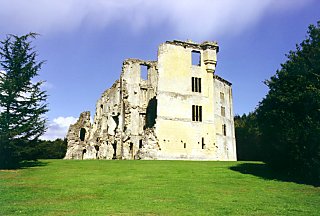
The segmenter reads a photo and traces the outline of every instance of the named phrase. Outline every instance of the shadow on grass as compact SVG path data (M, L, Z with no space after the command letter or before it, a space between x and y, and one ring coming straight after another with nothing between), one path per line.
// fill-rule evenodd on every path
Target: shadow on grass
M46 162L35 160L37 161L24 161L20 162L18 167L16 168L19 169L24 169L34 167L44 166L48 165L48 162Z
M7 167L0 167L0 170L5 171L5 170L10 171L10 170L12 171L20 169L25 169L33 167L37 167L46 166L50 163L49 162L45 162L36 160L32 161L34 160L29 160L27 161L23 161L17 164L12 165Z
M243 163L232 167L230 167L230 170L236 171L241 173L244 174L248 174L256 176L266 180L274 180L286 182L292 182L300 184L304 184L311 185L317 187L320 185L316 183L304 180L304 179L298 176L293 176L285 172L280 172L282 171L272 169L271 167L266 164L262 163Z

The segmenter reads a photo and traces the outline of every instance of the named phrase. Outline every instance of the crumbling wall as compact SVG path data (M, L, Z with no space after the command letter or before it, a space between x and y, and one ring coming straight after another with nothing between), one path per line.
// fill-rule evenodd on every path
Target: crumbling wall
M151 160L158 159L158 155L161 150L160 145L159 147L159 142L157 138L155 133L154 128L148 128L144 131L144 135L142 140L141 145L138 152L137 153L135 158L138 159Z
M122 130L122 159L133 159L137 153L139 149L140 144L143 139L144 135L144 129L146 128L146 124L147 108L150 100L156 96L158 74L157 69L157 62L151 61L145 61L137 59L128 59L124 61L122 70L121 79L121 83L123 107L123 112L124 120ZM145 77L142 76L142 67L147 67L147 76Z
M122 71L119 79L110 88L105 91L97 102L93 123L90 123L90 112L83 112L76 124L70 126L67 137L68 141L68 148L65 159L179 159L202 160L236 160L236 153L232 104L231 83L215 75L219 45L215 42L205 42L198 44L191 41L184 42L175 40L160 44L158 52L158 61L146 61L138 59L127 59L123 62Z
M155 123L156 110L155 103L155 99L157 88L157 81L158 77L157 70L157 62L151 61L145 61L137 59L128 59L123 62L122 72L119 80L114 83L112 87L105 91L97 102L93 125L88 126L86 130L90 131L90 135L82 142L74 141L80 139L79 134L73 132L84 126L78 120L77 124L77 128L69 130L67 137L69 137L68 142L68 151L65 159L134 159L141 145L140 144L144 138L145 134L144 129L148 127L152 127ZM147 77L141 77L141 66L147 67ZM147 112L152 112L151 116ZM77 155L76 157L70 155ZM146 119L148 115L148 121Z
M68 142L67 151L65 157L65 159L85 159L87 154L91 154L90 153L86 148L90 135L91 131L90 114L89 110L85 112L81 113L79 118L77 122L75 124L71 125L70 126L66 137Z

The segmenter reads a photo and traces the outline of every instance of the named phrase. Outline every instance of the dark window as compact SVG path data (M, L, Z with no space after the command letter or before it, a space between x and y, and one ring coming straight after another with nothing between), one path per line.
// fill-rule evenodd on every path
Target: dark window
M201 55L200 51L192 51L192 65L200 66L201 64Z
M192 105L192 121L200 121L201 123L202 119L202 106L194 105Z
M192 121L195 121L195 105L192 105Z
M184 148L186 148L186 143L184 143Z
M193 77L192 78L192 92L201 92L201 78Z
M223 124L222 127L222 133L225 137L226 135L226 124Z
M139 149L141 149L143 145L142 144L142 140L139 140Z
M140 70L141 78L145 80L149 79L148 78L148 66L144 65L140 65Z
M86 132L87 131L83 128L81 128L80 131L80 140L83 141L84 141Z

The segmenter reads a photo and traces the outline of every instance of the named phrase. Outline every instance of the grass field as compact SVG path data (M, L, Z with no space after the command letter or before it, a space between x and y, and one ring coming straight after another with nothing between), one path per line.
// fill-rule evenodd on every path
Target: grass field
M100 161L96 160L88 161L43 160L36 166L15 170L0 171L0 215L291 215L320 215L320 188L286 181L274 180L275 175L262 163L228 162L163 161Z

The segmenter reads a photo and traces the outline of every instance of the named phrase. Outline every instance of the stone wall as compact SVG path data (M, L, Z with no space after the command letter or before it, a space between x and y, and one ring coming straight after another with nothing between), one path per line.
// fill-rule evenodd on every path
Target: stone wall
M65 159L181 159L204 160L236 160L236 149L235 145L232 103L231 84L215 74L217 55L219 48L216 42L205 42L201 44L197 44L190 41L168 41L160 45L158 53L158 61L147 61L136 59L127 59L123 63L120 79L115 82L111 88L105 91L97 102L93 123L90 123L90 112L83 112L75 124L70 126L67 136L68 142L68 150ZM198 58L198 62L194 63L194 58Z

